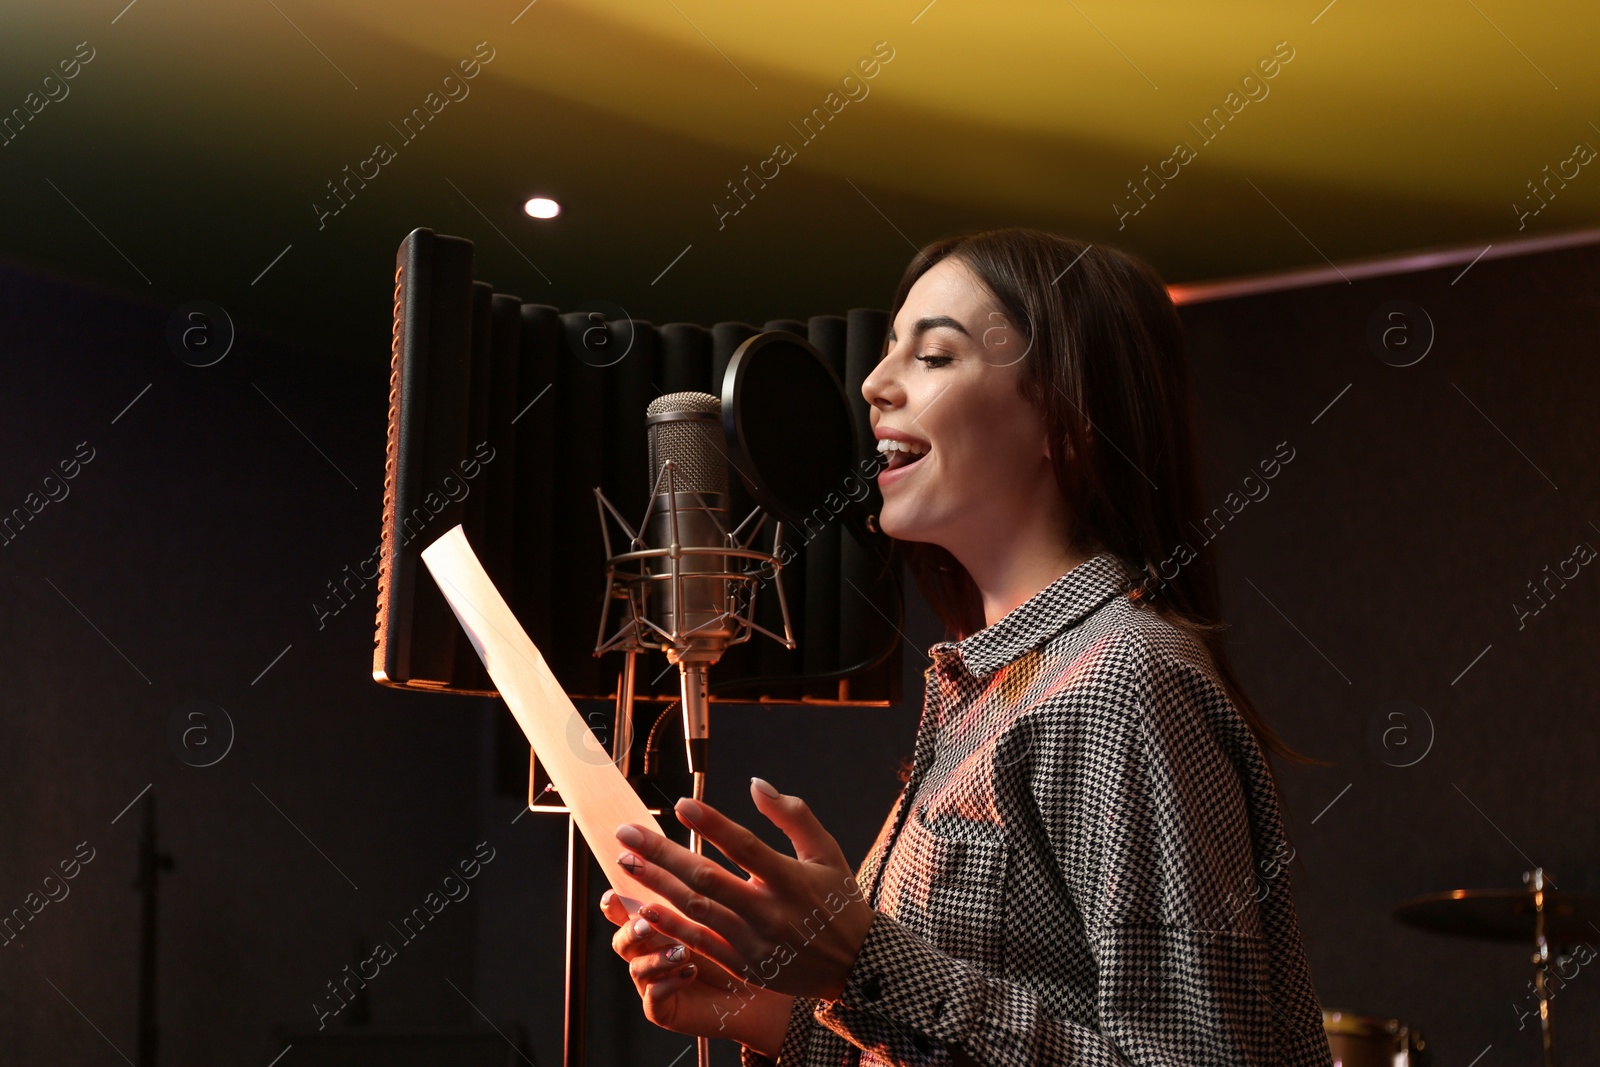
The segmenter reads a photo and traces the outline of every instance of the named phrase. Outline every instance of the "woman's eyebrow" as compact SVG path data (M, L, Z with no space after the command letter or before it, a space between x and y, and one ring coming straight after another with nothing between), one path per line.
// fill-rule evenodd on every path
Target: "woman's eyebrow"
M970 339L971 335L961 322L949 316L940 315L925 317L917 321L912 332L914 339L930 329L943 327L952 328ZM892 341L896 340L896 335L892 325L887 336L887 340Z

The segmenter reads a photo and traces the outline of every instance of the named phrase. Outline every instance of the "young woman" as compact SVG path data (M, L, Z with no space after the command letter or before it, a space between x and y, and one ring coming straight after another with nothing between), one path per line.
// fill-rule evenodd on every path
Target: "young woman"
M791 859L706 804L680 799L675 814L750 875L745 880L653 832L620 826L618 861L676 905L629 919L612 893L602 903L650 1020L668 1030L738 1040L744 1065L874 1064L1327 1065L1332 1062L1291 896L1286 838L1267 749L1297 760L1256 715L1225 657L1213 560L1187 544L1202 511L1191 428L1189 379L1179 319L1159 277L1132 256L1037 231L1010 228L941 240L920 252L898 285L884 357L861 387L887 467L880 473L882 530L904 544L912 568L955 639L935 644L909 782L857 876L804 802L752 779L752 801L795 845Z

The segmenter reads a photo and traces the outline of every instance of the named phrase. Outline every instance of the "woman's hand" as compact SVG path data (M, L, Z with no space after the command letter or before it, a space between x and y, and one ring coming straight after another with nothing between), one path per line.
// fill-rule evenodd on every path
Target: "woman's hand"
M618 828L617 837L627 848L615 861L677 908L677 912L644 905L639 912L664 939L659 944L678 942L746 982L789 995L838 999L876 912L868 905L836 840L825 831L802 799L780 794L761 779L752 779L751 794L758 810L786 834L795 847L795 858L774 851L747 829L704 804L683 797L675 807L678 818L750 875L746 880L660 835L628 823Z
M642 920L630 920L616 892L609 890L601 898L602 913L619 927L612 939L613 950L629 963L629 973L640 996L646 1018L659 1027L687 1035L730 1038L775 1058L786 1030L794 998L736 980L715 964L651 928Z

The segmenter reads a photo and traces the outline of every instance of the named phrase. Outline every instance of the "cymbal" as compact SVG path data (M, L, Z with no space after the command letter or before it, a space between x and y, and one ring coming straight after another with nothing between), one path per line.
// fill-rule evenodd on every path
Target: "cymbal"
M1530 942L1536 933L1533 893L1526 889L1481 889L1451 891L1421 896L1395 906L1394 918L1411 926L1440 933L1505 941ZM1546 939L1552 943L1572 944L1600 939L1600 896L1546 889L1544 907Z

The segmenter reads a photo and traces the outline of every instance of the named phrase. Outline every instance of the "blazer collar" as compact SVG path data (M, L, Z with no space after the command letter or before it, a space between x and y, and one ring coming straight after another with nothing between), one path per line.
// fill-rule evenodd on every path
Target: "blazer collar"
M1138 582L1138 576L1110 552L1102 552L1075 567L994 623L960 641L941 641L930 648L930 655L937 665L956 658L969 673L982 676L994 673L1079 622Z

